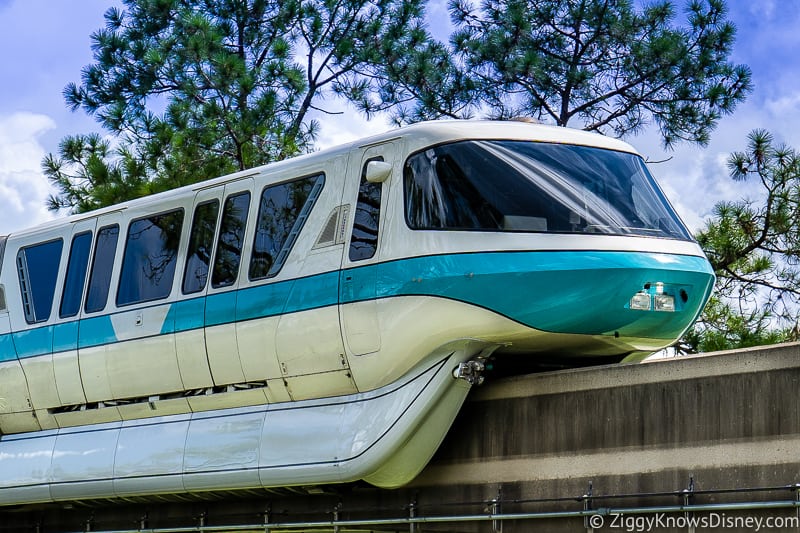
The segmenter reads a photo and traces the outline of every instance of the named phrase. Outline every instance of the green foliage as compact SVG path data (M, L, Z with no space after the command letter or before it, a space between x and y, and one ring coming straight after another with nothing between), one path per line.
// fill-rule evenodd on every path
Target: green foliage
M519 0L449 1L454 33L446 44L433 38L425 26L425 0L123 0L123 9L112 8L106 12L106 26L92 34L93 62L83 69L81 82L68 85L63 92L69 108L90 113L110 136L104 151L91 152L87 136L72 139L88 149L49 155L42 167L61 192L48 203L52 209L82 210L107 205L107 201L164 190L311 151L319 126L315 118L330 112L324 107L331 98L349 101L368 116L389 112L398 124L440 118L535 116L563 126L568 124L619 136L637 132L652 121L659 126L666 146L682 140L705 144L720 115L731 112L750 90L750 70L728 62L735 31L726 19L724 0L690 0L685 17L678 22L672 2L661 0L638 9L631 0ZM101 159L101 165L76 157L81 154Z
M691 349L703 350L708 347L734 347L755 344L753 338L759 338L765 343L794 339L797 335L798 313L800 301L800 214L800 155L790 147L776 144L771 134L761 129L749 133L747 150L730 154L728 167L732 178L739 182L756 179L760 186L761 195L758 201L727 202L718 204L712 217L697 237L717 275L717 300L706 309L699 324L689 335Z
M631 0L553 0L545 2L526 0L485 0L477 8L470 0L450 0L451 15L458 28L451 41L467 66L473 83L480 88L480 95L495 117L532 116L563 126L570 124L619 137L638 132L652 120L659 127L665 147L682 139L705 145L720 116L731 112L751 89L749 68L728 62L736 30L725 18L726 10L724 0L691 0L686 7L686 22L675 24L675 8L669 0L647 3L639 10Z
M740 305L741 301L729 299L724 300L718 295L713 295L697 323L685 334L676 347L679 353L694 353L736 349L779 343L797 339L797 331L792 328L776 328L769 310L765 308L749 309Z
M43 164L44 171L62 193L49 201L50 208L81 211L128 198L105 194L105 185L135 196L168 189L287 157L311 149L319 125L309 117L312 112L325 113L323 102L329 95L348 94L363 86L363 74L375 71L376 45L395 49L410 39L420 41L421 0L124 0L124 10L112 8L106 14L106 27L92 34L94 62L83 69L81 84L69 84L63 92L69 107L89 113L112 135L116 150L61 151L60 157L50 155ZM113 171L95 176L91 170L96 167L78 156L101 158L104 167Z
M60 156L47 155L42 164L44 171L50 179L62 192L59 196L49 196L47 204L50 210L71 209L77 212L84 212L148 194L148 185L145 169L133 154L123 148L113 153L108 142L96 134L65 137L61 142L59 148Z
M345 95L352 101L369 117L377 113L390 111L397 125L442 118L457 119L471 118L482 103L476 84L448 46L431 38L423 27L417 27L397 43L386 41L374 43L374 68L365 73L362 83L352 93Z

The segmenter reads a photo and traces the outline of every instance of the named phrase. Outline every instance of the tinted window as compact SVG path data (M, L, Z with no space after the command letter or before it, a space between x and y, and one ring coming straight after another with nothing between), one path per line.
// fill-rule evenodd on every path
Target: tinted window
M175 273L183 219L183 210L177 210L132 221L129 227L120 277L117 299L117 306L166 298L171 292Z
M370 161L383 161L383 157L375 157L366 162L362 170L357 204L355 212L349 252L349 257L352 262L373 257L376 252L378 241L382 183L371 183L366 180L366 170Z
M17 260L19 279L26 320L30 323L46 321L50 315L54 299L56 283L63 244L61 239L23 248L18 253Z
M640 157L633 154L591 147L523 141L464 141L434 147L410 156L404 168L404 179L407 223L413 229L431 229L573 233L598 233L691 239L690 235L660 192Z
M198 205L196 209L192 225L183 282L183 290L184 294L199 292L205 288L207 280L219 207L219 202L216 200Z
M78 313L82 298L91 246L92 234L88 231L74 236L71 245L60 310L60 317L64 318L74 316Z
M119 233L119 225L102 227L98 232L90 275L85 308L85 312L94 312L103 310L106 305L109 291L114 259Z
M250 192L244 192L228 197L224 205L223 213L212 275L212 287L216 288L228 286L234 284L238 276L242 248L250 199Z
M273 276L278 273L304 224L324 184L324 177L322 174L265 188L261 198L249 274L251 280Z

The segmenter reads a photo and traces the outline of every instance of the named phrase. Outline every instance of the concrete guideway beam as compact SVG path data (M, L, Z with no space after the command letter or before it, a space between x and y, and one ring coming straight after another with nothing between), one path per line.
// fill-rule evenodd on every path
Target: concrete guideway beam
M800 443L800 408L795 397L800 383L800 343L688 357L661 359L641 364L605 366L508 378L473 391L443 446L428 468L413 483L414 487L555 480L588 480L606 476L635 476L680 471L684 480L693 472L709 469L731 472L744 468L783 465L788 473L800 463L794 452ZM621 489L638 490L632 485ZM779 484L793 479L775 480Z

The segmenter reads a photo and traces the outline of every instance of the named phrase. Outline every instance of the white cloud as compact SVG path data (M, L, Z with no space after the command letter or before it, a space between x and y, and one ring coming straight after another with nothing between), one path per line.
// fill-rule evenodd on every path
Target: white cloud
M769 99L762 94L755 94L737 108L735 112L722 118L713 132L708 146L701 147L687 143L681 143L675 146L673 151L664 151L657 130L654 126L639 136L628 139L649 161L669 161L647 165L680 215L693 232L705 226L704 221L711 217L715 205L720 202L759 201L764 194L757 179L733 181L726 164L731 153L746 151L750 132L757 129L765 129L772 133L778 143L785 142L800 149L800 132L796 132L795 124L800 120L800 96L787 87L773 87L776 97Z
M704 227L706 220L712 217L714 208L719 202L738 202L744 200L757 201L762 193L757 179L744 182L735 182L729 175L727 164L729 152L695 147L687 147L679 152L674 159L664 163L653 163L648 166L662 188L665 194L688 227L695 233Z
M768 20L772 20L776 10L775 0L760 0L756 2L747 2L747 10L751 16Z
M316 149L324 149L337 146L370 136L391 130L393 126L389 122L387 117L383 115L377 116L371 120L366 120L362 114L356 111L352 107L345 103L338 101L329 106L334 113L341 113L336 115L327 115L320 113L313 117L320 123L318 135L314 145Z
M763 105L765 114L766 124L765 128L773 134L778 142L785 142L792 146L796 149L800 149L800 132L798 132L796 126L800 121L800 91L792 91L787 87L786 91L776 96L776 98L766 99ZM795 86L800 80L792 80L790 86Z
M41 171L41 162L45 154L45 150L40 141L40 137L57 126L47 115L19 112L6 116L0 116L0 235L32 226L54 217L45 207L45 201L51 190L49 183Z

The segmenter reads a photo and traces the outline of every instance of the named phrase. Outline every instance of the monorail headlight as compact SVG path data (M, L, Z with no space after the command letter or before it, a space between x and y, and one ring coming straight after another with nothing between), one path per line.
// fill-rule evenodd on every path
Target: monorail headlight
M665 284L661 282L645 284L643 289L634 294L629 301L629 308L633 310L646 311L674 312L677 310L675 296L670 293L675 293L675 287L671 287L670 291L665 291ZM682 298L685 294L685 291L681 290Z
M633 296L630 300L630 309L637 310L642 310L646 311L651 309L651 298L650 294L645 291L640 291Z
M656 294L653 299L654 307L654 311L675 312L675 300L673 296L665 294Z
M657 282L655 285L655 294L653 300L654 306L654 310L658 311L673 312L675 311L675 301L674 297L664 292L664 282Z

